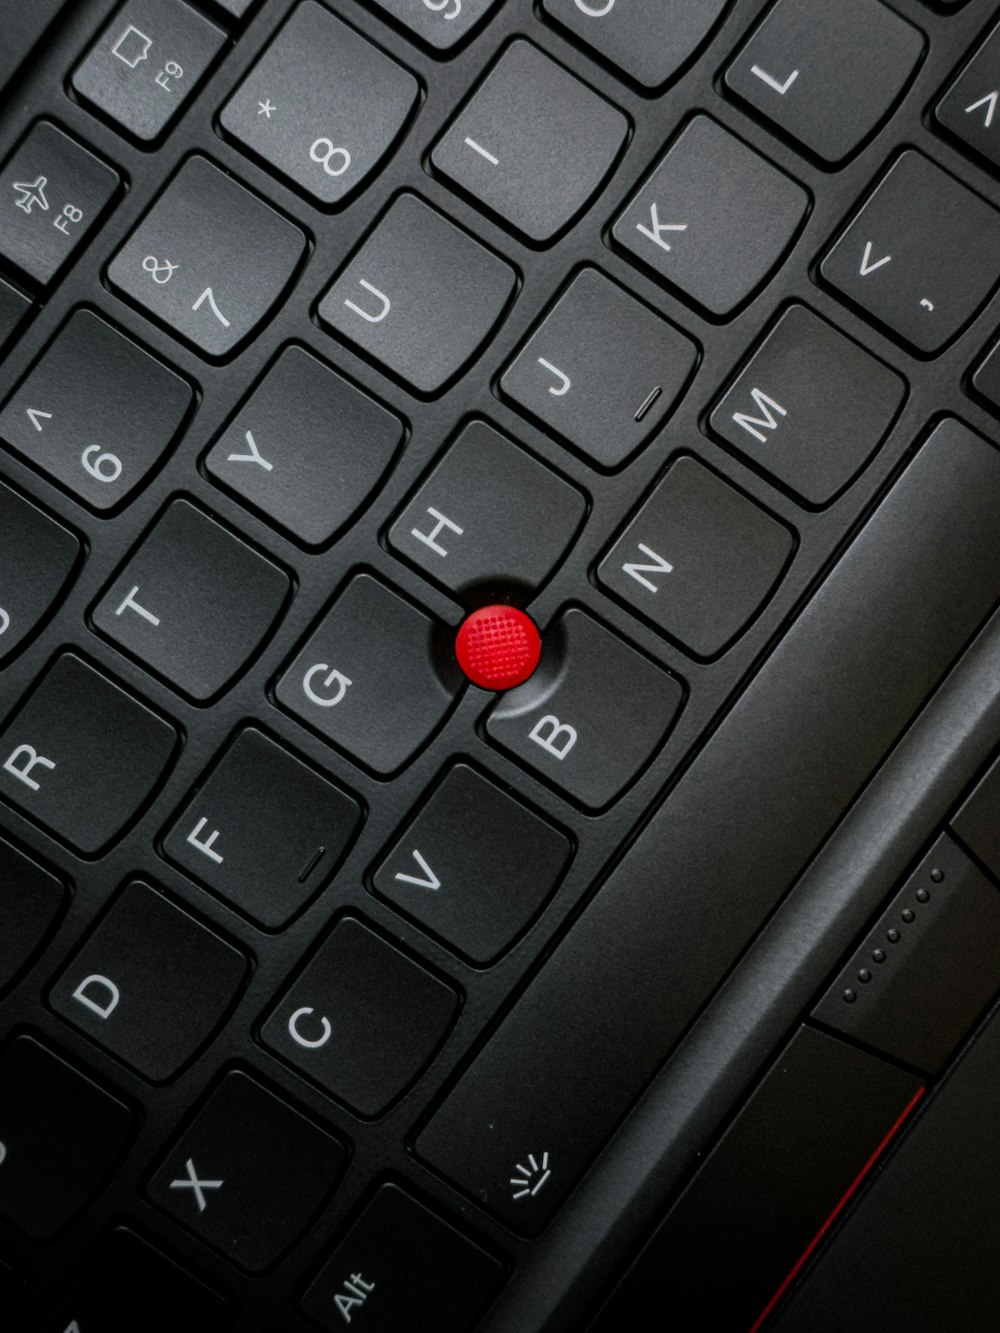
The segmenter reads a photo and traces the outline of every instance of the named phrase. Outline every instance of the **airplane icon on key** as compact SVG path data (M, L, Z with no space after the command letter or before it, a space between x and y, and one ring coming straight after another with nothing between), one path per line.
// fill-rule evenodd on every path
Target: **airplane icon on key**
M49 205L45 193L45 188L48 184L47 179L44 175L39 175L33 183L13 183L12 189L20 196L15 202L15 206L30 214L36 205L41 211L49 211Z

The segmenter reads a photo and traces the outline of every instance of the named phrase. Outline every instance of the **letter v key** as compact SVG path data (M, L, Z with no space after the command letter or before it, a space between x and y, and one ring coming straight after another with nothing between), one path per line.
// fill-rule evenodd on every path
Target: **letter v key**
M432 891L438 890L441 886L441 882L426 860L417 849L413 849L412 856L424 873L423 878L399 872L395 873L394 879L400 882L414 885Z
M892 256L888 255L880 259L873 263L871 262L873 246L871 241L867 241L860 269L860 276L865 277L885 265L891 262Z

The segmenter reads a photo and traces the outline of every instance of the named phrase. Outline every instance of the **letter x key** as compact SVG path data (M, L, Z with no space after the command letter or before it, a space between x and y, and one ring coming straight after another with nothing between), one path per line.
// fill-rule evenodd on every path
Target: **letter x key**
M172 1181L169 1188L174 1189L191 1189L194 1194L199 1212L203 1213L206 1209L207 1203L204 1192L206 1190L218 1190L224 1185L224 1180L215 1180L199 1179L192 1159L188 1158L185 1164L188 1178L179 1178Z

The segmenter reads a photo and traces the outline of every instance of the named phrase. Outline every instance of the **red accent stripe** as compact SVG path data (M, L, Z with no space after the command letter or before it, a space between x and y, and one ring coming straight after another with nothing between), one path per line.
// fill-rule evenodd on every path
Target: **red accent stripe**
M899 1131L927 1090L921 1086L888 1131L798 1259L750 1328L747 1333L758 1333L810 1257Z

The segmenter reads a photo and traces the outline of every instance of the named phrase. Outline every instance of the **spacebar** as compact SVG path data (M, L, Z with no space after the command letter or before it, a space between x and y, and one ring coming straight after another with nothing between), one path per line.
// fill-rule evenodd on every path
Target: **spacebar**
M416 1142L420 1156L524 1235L539 1232L680 1037L1000 598L1000 452L955 420L937 426L716 732L487 1043L446 1096Z

